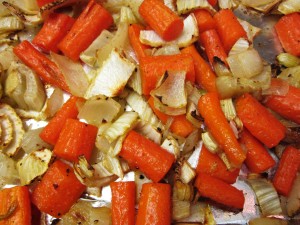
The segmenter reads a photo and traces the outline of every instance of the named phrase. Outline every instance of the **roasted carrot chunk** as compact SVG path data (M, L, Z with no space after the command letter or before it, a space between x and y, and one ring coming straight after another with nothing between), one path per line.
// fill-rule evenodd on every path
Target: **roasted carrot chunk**
M250 132L255 137L269 148L276 146L285 136L286 129L284 125L267 110L262 104L249 94L247 93L238 98L236 104L236 108L238 116L242 120L243 124Z
M38 209L54 217L60 217L69 211L71 207L78 199L85 189L86 188L77 178L72 168L66 164L59 160L56 160L49 168L45 174L42 179L37 185L32 193L32 202L36 205Z
M295 12L295 13L288 14L284 16L276 23L275 28L276 32L283 47L285 51L296 56L300 56L300 13Z
M222 43L227 54L229 52L232 47L239 38L247 38L247 35L245 31L237 19L237 18L234 14L230 9L223 9L219 11L214 15L214 19L216 22L217 31L220 37Z
M68 33L58 45L58 47L64 54L70 58L75 61L79 59L80 53L86 49L98 36L102 31L102 30L106 29L112 25L113 19L110 13L103 7L94 0L90 0L90 2L77 19Z
M250 171L256 173L261 173L269 169L275 165L275 161L265 148L262 143L257 140L250 132L249 133L245 127L244 129L239 140L240 142L245 148L247 152L245 163Z
M196 179L195 184L196 187L201 195L205 197L209 198L217 202L227 206L232 207L239 209L242 209L244 205L245 200L244 195L242 191L221 180L204 173L199 173Z
M134 131L130 131L124 141L122 147L121 151L119 155L129 162L129 164L140 169L149 178L155 182L159 182L167 173L170 169L175 159L174 155L173 155L150 140Z
M127 181L129 182L112 182L110 185L112 192L112 225L135 225L135 207L136 191L136 187L135 182L131 181Z
M196 83L202 87L206 90L210 92L215 92L217 91L215 82L216 80L216 75L211 68L211 67L200 55L196 49L194 45L190 45L182 50L182 53L191 55L193 59L194 62L195 76Z
M95 126L81 122L75 119L67 119L65 124L54 147L53 151L58 157L74 162L78 162L78 157L83 155L89 161L94 146L98 128Z
M224 163L220 157L216 154L209 152L205 146L203 144L201 151L198 164L196 170L197 173L206 173L212 176L231 184L235 182L239 174L240 169L235 169L231 171L229 171Z
M147 183L143 184L141 194L139 205L139 208L136 221L136 225L166 225L171 224L171 188L170 184L154 183Z
M0 225L30 225L31 223L32 216L31 215L31 210L30 195L28 187L24 186L16 186L16 187L4 189L0 191L0 213L1 217L0 221Z
M77 104L84 101L84 100L80 98L75 96L71 96L69 99L55 115L44 128L40 134L41 139L50 144L55 145L59 137L60 133L63 128L65 123L68 118L73 118L73 119L77 118L78 112L78 108Z
M198 107L199 111L203 118L209 130L215 139L224 151L230 162L234 167L239 168L242 164L246 157L246 155L239 144L229 124L226 119L224 114L221 108L219 99L217 93L213 92L209 92L199 98Z
M45 52L58 52L58 48L57 45L64 37L69 31L76 20L65 14L53 13L48 16L48 17L45 21L42 28L34 38L32 42L33 44L37 46Z
M158 81L163 75L167 70L181 70L186 72L186 79L194 83L195 81L195 73L193 59L190 55L184 54L179 54L175 55L169 55L153 56L149 56L141 58L140 63L142 85L143 95L149 95L151 91L155 88Z
M295 148L291 146L288 146L284 151L280 159L279 165L277 170L273 179L273 183L276 190L281 194L287 197L292 187L294 181L296 177L300 164L300 150Z
M141 15L150 26L153 29L164 39L167 41L170 41L175 39L182 33L183 29L183 20L176 14L167 7L162 1L158 0L144 0L139 8L139 12Z
M53 62L43 54L33 47L31 43L26 40L14 47L13 51L17 56L19 58L29 67L36 72L39 76L44 82L58 87L65 91L69 92L69 88L66 82L62 73L56 64Z

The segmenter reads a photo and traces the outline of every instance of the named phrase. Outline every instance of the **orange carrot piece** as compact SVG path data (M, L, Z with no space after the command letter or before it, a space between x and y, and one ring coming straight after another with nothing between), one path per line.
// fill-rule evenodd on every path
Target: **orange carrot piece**
M156 183L145 183L142 187L140 200L139 204L139 208L136 220L136 225L171 225L171 188L170 184Z
M63 39L58 45L58 47L64 54L70 58L75 61L79 59L80 53L86 49L100 34L103 30L109 28L113 23L113 19L110 13L103 7L99 4L94 1L96 0L91 0L86 7L77 19L70 31Z
M176 14L165 5L162 1L158 0L144 0L140 6L139 8L139 12L144 19L164 40L169 41L176 39L182 32L183 30L183 20Z
M300 89L290 85L289 89L287 94L283 96L275 95L271 95L267 96L265 103L266 106L279 114L283 117L293 121L299 124L300 124L300 103L299 105L300 99ZM281 82L280 79L272 79L271 85L276 85L276 82L279 86Z
M34 38L32 42L33 44L37 46L45 52L51 52L49 51L56 52L57 54L58 50L57 45L69 31L76 20L65 14L53 13L49 15L49 16L45 21L42 28Z
M300 150L295 148L291 146L288 146L284 151L280 159L278 168L273 179L273 184L278 193L283 195L287 197L291 189L300 165Z
M149 104L153 111L160 120L165 124L169 118L173 118L173 121L170 127L171 132L182 137L186 137L191 133L193 132L194 128L194 126L187 120L185 115L174 116L170 116L158 110L154 105L154 99L151 95L148 100L148 104Z
M1 217L5 217L0 219L0 225L31 225L31 210L30 195L29 190L27 186L15 186L17 187L7 188L0 191L0 213ZM10 210L13 210L12 211L11 215L9 215ZM7 215L7 217L4 216Z
M218 1L219 0L209 0L207 1L211 4L209 5L215 6L216 6L216 5Z
M49 168L45 174L42 179L37 185L33 191L31 197L33 204L35 204L39 210L48 214L54 217L60 217L69 211L72 205L78 200L80 196L86 188L77 178L72 168L68 165L57 159Z
M137 24L133 24L129 26L128 33L130 43L134 50L138 59L140 60L141 57L145 57L146 55L145 50L149 48L150 47L141 43L139 38L140 34L140 31L144 29L141 25Z
M110 185L112 193L112 198L111 202L112 206L112 225L135 225L135 207L136 191L136 187L135 182L131 181L127 181L129 182L114 182L110 183Z
M130 131L124 141L122 147L121 151L119 155L123 158L129 162L129 164L134 166L138 168L143 172L144 172L146 176L155 182L159 182L167 173L170 169L175 160L175 156L168 152L155 143L143 136L134 131Z
M276 118L259 102L253 97L247 93L238 98L236 102L236 107L237 113L239 117L242 121L244 126L249 130L251 134L264 144L269 148L276 146L285 136L286 129L284 125Z
M182 137L186 137L190 134L195 130L194 126L186 119L186 115L177 115L179 116L175 116L172 123L170 127L171 132Z
M43 81L47 83L58 87L65 91L69 92L69 88L66 82L62 73L57 66L57 65L44 55L33 47L29 41L25 40L15 47L14 48L13 50L17 57L29 67L36 72Z
M288 14L282 17L275 25L275 29L282 46L286 52L287 52L296 56L300 56L300 13L295 12L295 13Z
M221 180L204 173L199 173L196 178L195 185L199 192L201 196L203 196L211 199L217 202L227 206L232 207L239 209L242 209L244 205L245 199L242 191Z
M264 172L274 166L276 162L275 161L265 148L253 135L249 133L245 127L244 129L239 140L242 146L244 146L247 152L245 163L249 170L254 173L260 173Z
M214 16L214 20L216 21L217 31L220 37L222 43L227 54L229 52L232 47L236 42L239 38L247 38L247 34L243 28L240 24L233 12L229 9L221 9L221 10L217 12Z
M198 9L193 12L197 21L199 32L201 33L207 30L216 29L216 23L209 11L208 11L205 9Z
M224 151L230 162L234 167L239 168L245 159L246 155L239 144L230 126L225 117L220 105L220 101L217 93L213 92L209 92L199 98L198 107L200 113L204 119L204 121L212 135Z
M46 142L50 144L55 145L59 137L60 133L63 128L65 123L68 118L73 118L73 119L77 118L78 112L78 110L77 105L85 100L82 100L84 99L75 96L71 96L68 100L62 107L49 122L44 128L40 134L40 138Z
M196 170L197 174L203 172L201 173L206 173L213 177L220 179L227 183L231 184L235 182L239 174L239 169L234 169L233 171L229 171L224 163L220 157L216 154L211 153L203 144L202 148L200 153L199 160Z
M210 64L213 65L215 56L216 57L220 59L220 60L226 64L227 64L226 57L227 59L227 55L224 48L222 43L216 30L212 29L213 30L208 30L201 33L199 37L200 44L205 48L205 51L209 60Z
M141 58L140 63L141 74L143 94L145 95L149 95L151 91L155 88L158 81L163 75L167 70L181 70L186 71L186 79L194 83L195 81L195 72L193 59L190 55L184 54L179 54L175 55L169 55L153 56L149 56Z
M161 120L164 125L165 123L166 125L167 121L171 116L168 115L162 112L158 109L155 106L154 99L151 95L148 100L148 103L151 108L157 117Z
M216 84L215 83L216 79L216 75L215 74L208 63L202 58L196 49L194 45L190 45L182 50L181 52L185 54L188 54L192 56L194 62L195 74L196 83L198 84L206 90L210 92L217 92Z
M63 159L68 160L72 162L77 162L79 156L84 155L87 160L90 159L95 142L98 129L97 127L92 125L81 122L78 120L69 118L66 121L61 131L58 139L55 145L53 150L54 154Z

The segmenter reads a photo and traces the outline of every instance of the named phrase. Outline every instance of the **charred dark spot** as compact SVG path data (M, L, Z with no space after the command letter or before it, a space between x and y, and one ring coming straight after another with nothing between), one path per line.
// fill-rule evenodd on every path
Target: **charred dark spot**
M82 221L86 221L86 218L81 214L79 213L81 212L75 212L74 215L77 219ZM81 222L80 221L80 223L81 223Z
M213 61L214 63L218 63L224 65L226 64L219 58L220 57L215 56L213 57Z
M159 99L160 102L162 102L162 96L156 96L158 95L154 96L158 99Z
M53 221L52 219L51 225L55 225L59 223L60 221L60 219L54 219Z
M197 114L196 110L192 111L191 112L191 116L198 120L203 122L204 120L202 117Z
M60 186L58 184L54 183L53 186L54 189L56 189Z

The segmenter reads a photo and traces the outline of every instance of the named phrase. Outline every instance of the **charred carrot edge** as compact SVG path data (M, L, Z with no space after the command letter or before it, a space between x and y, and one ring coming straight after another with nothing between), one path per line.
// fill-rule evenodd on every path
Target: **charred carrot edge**
M151 27L153 29L164 39L167 41L170 41L175 39L182 33L183 29L183 20L165 5L162 1L158 0L144 0L140 6L139 8L139 12L143 18Z
M37 46L45 52L51 52L49 51L56 52L57 54L58 50L57 45L69 31L76 20L65 14L53 13L49 15L49 16L45 21L41 29L38 33L34 38L32 42L33 44Z
M181 52L185 54L188 54L192 56L194 62L195 74L196 83L198 84L206 90L210 92L217 92L216 84L215 83L216 79L216 75L215 74L209 65L200 55L196 49L194 45L190 45L182 50Z
M58 139L54 147L53 153L59 157L63 159L68 160L72 162L77 162L79 156L84 155L87 160L90 159L95 142L97 134L98 128L95 126L81 122L78 120L69 118L66 121L61 131Z
M31 43L26 40L25 40L15 47L14 48L13 50L17 57L29 67L36 72L43 81L47 83L58 87L65 91L69 92L69 88L66 83L66 82L62 73L57 66L57 65L36 49L31 45Z
M195 72L193 59L190 55L186 54L178 54L174 55L149 56L141 58L140 63L142 85L143 95L149 95L151 91L155 88L158 81L165 72L167 70L181 70L186 71L186 79L194 83L195 81Z
M205 51L209 60L210 64L213 65L215 57L219 59L227 65L227 59L226 61L227 55L224 48L222 43L216 30L212 29L213 30L208 30L201 33L199 37L200 44L205 48Z
M112 182L110 185L112 193L112 198L111 202L112 206L112 225L135 225L135 207L136 191L136 187L135 182L131 181L127 181L129 182Z
M155 225L164 225L171 224L171 188L170 184L154 183L147 183L143 184L141 194L139 205L139 208L136 220L136 225L144 225L148 224Z
M294 181L296 177L300 164L300 150L293 147L292 146L288 146L284 151L280 159L278 168L273 179L273 183L275 188L278 192L278 193L283 195L287 197L292 187Z
M129 164L139 168L143 172L144 172L146 176L155 182L159 182L167 173L170 169L175 159L174 155L173 155L150 140L134 131L130 131L124 141L122 147L121 151L119 155L123 158L129 162Z
M60 217L69 211L71 207L78 199L85 189L86 187L77 179L75 174L72 168L66 164L59 160L56 160L49 168L45 174L42 179L37 185L33 191L31 197L33 204L35 204L39 210L50 215L54 217Z
M24 186L15 186L17 187L7 188L0 191L0 215L5 217L4 218L0 220L0 224L6 225L15 224L30 225L32 217L31 216L31 212L30 193L28 187ZM7 215L6 219L5 215Z
M300 44L299 40L300 26L300 14L295 12L295 13L288 14L282 17L274 26L279 39L281 44L286 52L287 52L296 56L300 56Z
M58 45L58 47L64 54L70 58L75 61L79 59L80 53L86 49L99 35L103 30L109 28L113 23L113 19L110 13L103 7L95 2L95 0L90 0L87 6L80 15L68 33L62 40Z
M136 54L138 59L139 59L146 56L145 50L149 48L150 47L141 43L139 38L140 32L140 31L144 29L141 25L137 24L133 24L129 26L128 33L130 43L134 50Z
M249 170L254 173L261 173L271 168L275 165L275 161L262 144L261 142L260 142L253 136L248 132L246 128L244 128L240 138L239 141L245 148L247 152L245 163Z
M267 96L266 100L264 103L266 106L279 114L283 117L293 121L299 124L300 124L300 104L299 106L300 98L300 89L290 85L289 89L287 94L283 96L275 95L271 95ZM274 79L276 78L272 79L271 85L277 83L278 83L279 86L281 82L280 79Z
M60 133L63 128L65 123L68 118L73 118L73 119L77 118L78 112L77 104L78 104L84 101L83 99L75 96L71 96L69 99L61 108L43 129L40 134L40 138L46 142L50 144L55 145L59 137Z
M224 163L219 156L208 151L204 145L202 145L201 153L200 154L198 164L196 170L197 173L206 173L213 177L220 179L227 183L231 184L235 182L239 174L240 169L234 169L233 171L229 171Z
M238 209L242 209L244 205L245 199L245 198L242 191L221 180L204 173L198 173L195 183L195 185L201 196L203 196L211 199L226 206L233 207Z
M209 11L208 11L205 9L198 9L194 11L193 12L197 21L199 32L201 33L207 30L216 29L216 23Z
M172 125L171 123L170 129L173 133L182 137L186 137L191 133L192 133L195 128L194 127L191 123L187 120L185 115L174 116L170 116L165 114L157 109L154 105L154 99L151 95L148 100L148 104L149 104L153 111L160 120L165 124L169 118L173 118Z
M217 93L213 92L209 92L199 98L198 107L200 113L204 119L204 121L212 135L224 151L230 162L234 167L239 168L245 159L246 155L239 144L229 124L226 119L224 114L221 108L219 99Z
M240 24L233 12L229 9L222 9L216 13L213 18L216 22L217 31L220 37L222 43L227 54L229 52L232 47L239 38L247 38L247 34L243 28Z
M242 121L244 126L249 130L251 134L264 144L269 148L276 146L285 136L286 129L284 125L276 118L259 102L253 97L247 93L238 98L236 102L236 107L237 113L239 117Z

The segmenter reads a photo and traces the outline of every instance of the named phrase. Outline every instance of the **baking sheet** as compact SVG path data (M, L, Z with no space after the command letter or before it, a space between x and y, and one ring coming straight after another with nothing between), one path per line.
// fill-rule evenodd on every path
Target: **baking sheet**
M243 211L239 212L228 211L220 208L214 205L211 206L217 224L233 224L246 225L250 219L260 217L260 213L254 192L251 188L245 181L247 170L244 166L237 181L234 186L243 191L245 196L245 203ZM239 18L247 20L254 25L262 28L263 32L255 40L254 45L265 60L272 64L275 60L274 55L279 54L282 50L278 41L275 37L272 28L272 23L278 20L276 16L263 17L259 14L255 13L248 13L250 12L240 8L235 11ZM94 206L109 206L111 201L111 192L109 187L104 187L102 190L102 198L97 198L93 196L83 199L87 201L92 201ZM55 219L48 215L42 213L41 224L46 225L55 224ZM32 129L34 129L45 125L45 122L38 122L34 120L28 120L26 125ZM196 158L200 152L200 146L197 146L194 155L189 162L192 166L196 167L196 162L192 160ZM135 177L132 171L125 175L123 180L130 181L134 181ZM194 218L186 218L180 222L201 222ZM300 221L299 216L289 223L299 225ZM273 171L269 171L269 176L272 176ZM285 217L278 215L280 219ZM94 198L94 200L90 199Z

